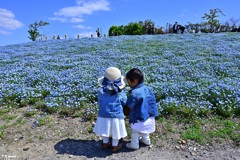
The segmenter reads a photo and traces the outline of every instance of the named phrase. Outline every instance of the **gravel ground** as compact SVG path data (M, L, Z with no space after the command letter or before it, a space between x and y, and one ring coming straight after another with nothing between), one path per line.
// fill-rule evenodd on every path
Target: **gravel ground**
M156 160L240 160L240 147L231 142L214 143L210 145L200 145L192 141L180 141L178 135L170 135L166 138L155 138L152 146L148 146L140 145L140 149L135 151L128 149L124 146L118 153L112 153L111 150L103 150L100 148L101 144L101 140L92 133L92 122L83 122L81 118L63 118L52 115L48 117L50 119L48 123L44 125L31 127L36 122L36 117L26 118L27 123L16 125L16 121L19 121L21 112L18 111L11 113L19 116L7 123L0 118L0 126L9 125L4 131L4 139L0 139L0 159L7 160L64 160L68 159L77 160L137 160L141 159ZM129 141L129 137L121 140L121 143L125 144ZM159 124L157 124L157 129L163 127Z

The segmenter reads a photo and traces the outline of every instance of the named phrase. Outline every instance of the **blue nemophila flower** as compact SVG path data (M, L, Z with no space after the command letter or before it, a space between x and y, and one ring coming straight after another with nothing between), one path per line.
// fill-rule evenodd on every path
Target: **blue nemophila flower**
M240 50L240 35L236 34L220 33L222 34L186 34L175 36L169 34L163 35L123 36L115 37L72 39L61 41L50 40L39 42L33 42L0 47L0 103L9 105L21 103L25 103L29 101L29 97L44 97L45 104L49 107L57 107L61 106L74 107L79 106L81 101L92 103L96 102L96 92L98 88L97 79L102 76L105 69L111 66L115 66L121 69L123 76L129 70L134 67L140 68L145 74L145 83L153 89L159 104L173 104L177 106L183 104L189 107L196 106L210 108L217 106L229 106L229 104L234 104L239 103L239 86L240 72L239 68L240 60L239 56ZM11 97L11 102L7 97Z

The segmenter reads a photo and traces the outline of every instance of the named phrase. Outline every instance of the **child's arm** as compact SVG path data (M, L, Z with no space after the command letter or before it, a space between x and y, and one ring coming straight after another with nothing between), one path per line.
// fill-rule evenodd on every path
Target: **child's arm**
M127 100L127 96L125 92L123 91L121 91L120 94L120 101L122 106L126 106Z
M131 93L127 101L127 105L130 109L131 112L134 108L137 102L137 99L135 95Z

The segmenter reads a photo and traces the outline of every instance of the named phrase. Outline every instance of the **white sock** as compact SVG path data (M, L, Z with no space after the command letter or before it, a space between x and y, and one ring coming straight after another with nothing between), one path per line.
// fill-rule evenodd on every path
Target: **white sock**
M118 146L119 140L117 139L112 139L112 146Z
M103 137L103 143L109 143L109 137Z

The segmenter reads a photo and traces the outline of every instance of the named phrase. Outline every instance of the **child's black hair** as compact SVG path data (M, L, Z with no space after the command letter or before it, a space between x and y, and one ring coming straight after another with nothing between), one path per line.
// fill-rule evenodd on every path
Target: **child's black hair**
M144 76L142 72L142 71L137 68L135 68L131 69L131 70L127 72L126 77L126 79L130 80L132 83L134 80L138 80L138 84L142 83L144 80Z

